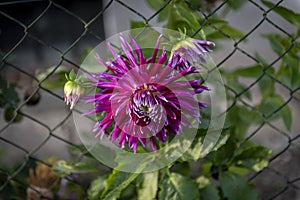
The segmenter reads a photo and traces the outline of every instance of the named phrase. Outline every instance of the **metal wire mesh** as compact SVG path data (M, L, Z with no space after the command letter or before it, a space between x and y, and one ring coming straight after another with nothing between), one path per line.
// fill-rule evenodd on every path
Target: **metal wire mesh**
M11 127L17 125L14 121L16 114L10 121L1 124L0 135L0 141L5 147L10 146L11 151L15 151L23 155L21 164L9 171L6 169L0 169L1 174L5 177L5 181L1 184L0 191L4 191L10 181L13 181L21 187L25 188L29 187L27 183L20 181L19 174L37 161L47 164L36 155L51 140L55 140L79 150L80 154L77 159L85 158L86 152L76 142L72 142L67 138L60 135L56 134L57 130L69 123L72 118L71 111L66 111L66 115L53 125L48 125L46 120L42 120L37 116L31 115L26 108L26 104L38 93L43 92L42 102L44 97L52 99L59 104L62 104L63 100L61 92L54 92L42 86L43 82L49 79L61 65L66 65L79 68L80 60L74 56L70 56L85 38L93 38L94 44L100 42L104 39L103 34L99 28L95 29L96 24L102 28L101 22L104 14L113 4L117 4L135 15L136 19L150 25L159 13L169 6L172 0L167 1L158 11L154 12L148 17L131 7L125 2L118 0L113 0L103 3L93 10L93 16L88 19L83 19L68 3L56 2L51 0L47 1L37 0L27 0L23 1L10 1L0 3L1 25L4 31L6 27L13 28L8 32L14 36L6 38L5 44L2 48L3 54L0 67L1 73L5 74L8 71L13 71L12 79L16 73L35 83L35 87L31 92L29 96L16 107L15 112L28 121L35 123L43 129L43 139L37 142L33 148L28 148L20 143L7 136ZM277 62L283 58L293 47L300 48L296 42L300 35L294 36L275 23L270 15L276 7L270 9L266 9L260 6L260 4L252 0L248 0L247 4L250 4L261 12L261 20L254 24L250 30L240 39L235 39L230 36L208 21L208 19L221 10L228 1L224 1L208 13L199 9L198 12L202 14L205 20L201 27L197 27L196 35L201 30L203 26L209 26L216 30L229 40L233 42L232 51L224 53L224 59L217 63L215 70L224 68L226 61L239 52L256 63L264 66L264 71L255 81L248 84L246 88L239 93L228 85L225 85L226 89L235 96L235 100L228 106L228 111L238 104L242 104L249 107L249 109L257 109L242 98L246 93L254 88L263 77L268 77L275 81L278 86L280 86L286 95L285 103L280 106L272 113L266 116L262 113L260 113L264 120L263 123L258 126L248 134L246 140L253 138L260 134L264 134L266 126L272 134L268 137L273 137L273 134L281 138L283 144L279 151L275 153L270 160L270 165L261 172L253 175L249 179L259 186L259 190L263 193L267 190L267 194L261 195L266 199L285 199L288 197L293 197L300 192L300 174L293 168L287 166L279 167L281 161L286 165L299 165L300 161L295 158L300 154L299 142L300 132L289 133L272 122L267 120L277 113L286 105L292 104L299 108L299 87L295 89L290 88L268 72L269 68L275 66ZM271 61L266 66L240 45L240 44L246 40L258 29L266 23L274 28L279 32L289 38L291 45L282 55ZM55 65L51 72L43 79L39 81L34 73L26 68L27 63L22 63L18 62L18 57L13 58L15 53L20 49L24 49L23 45L29 41L36 44L37 49L45 48L54 53ZM54 11L62 13L58 18L70 18L73 22L69 25L65 25L66 30L72 26L78 26L80 31L73 36L72 41L69 41L68 46L60 47L43 35L60 34L53 32L38 32L41 25L38 23L49 13ZM14 14L24 8L24 16L29 15L30 9L26 11L26 6L33 6L38 7L37 11L30 20ZM277 185L273 187L262 184L264 179L269 179L278 181ZM280 6L284 0L280 0L275 6ZM192 6L188 1L184 1L188 6ZM19 133L21 138L27 135ZM87 185L79 185L84 188Z

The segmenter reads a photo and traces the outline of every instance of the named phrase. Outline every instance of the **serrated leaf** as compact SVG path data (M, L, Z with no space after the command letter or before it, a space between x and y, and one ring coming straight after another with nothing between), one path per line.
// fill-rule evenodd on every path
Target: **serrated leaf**
M102 191L103 191L106 185L106 178L108 177L104 176L99 176L99 177L92 181L92 182L89 188L87 194L88 192L88 198L91 200L96 200L100 199Z
M165 175L160 182L160 185L159 185L161 189L159 195L159 199L184 200L188 199L190 200L199 199L199 193L197 185L193 181L193 180L189 178L176 173L168 173L170 174L165 174Z
M155 199L158 189L158 171L156 171L154 172L141 174L139 178L140 178L137 185L137 188L138 198L136 198L142 200L147 199Z
M240 199L247 200L254 200L258 199L258 195L254 187L250 182L246 182L242 177L236 174L228 172L223 172L225 173L221 173L219 178L222 191L225 197L229 200L242 200Z

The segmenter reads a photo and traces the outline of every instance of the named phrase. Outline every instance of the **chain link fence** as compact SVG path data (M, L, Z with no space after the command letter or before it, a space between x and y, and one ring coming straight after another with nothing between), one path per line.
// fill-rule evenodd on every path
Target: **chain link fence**
M22 176L28 174L28 170L37 161L50 165L44 161L44 157L56 155L66 159L71 157L80 160L89 156L80 143L73 124L72 113L64 104L62 90L57 88L52 89L47 86L48 81L58 81L61 67L79 68L82 57L87 47L92 47L104 40L104 30L107 23L111 23L109 19L103 19L103 15L121 15L125 11L136 20L148 25L156 24L157 15L172 4L172 0L167 1L161 8L145 15L142 10L136 9L133 2L117 0L105 1L91 1L84 4L78 1L61 1L26 0L22 1L0 2L1 37L1 63L0 68L2 80L6 78L7 82L1 80L1 84L7 84L10 89L15 88L17 94L11 92L9 99L18 101L11 111L1 109L1 113L5 118L1 119L0 132L0 144L2 164L0 166L1 193L8 193L11 181L25 191L29 186ZM255 40L253 36L255 32L265 26L289 38L290 47L286 49L283 54L268 60L262 73L253 81L245 81L246 87L241 90L237 90L230 85L225 85L227 92L232 94L235 98L228 107L228 112L240 104L245 105L252 110L257 109L243 97L250 91L254 93L259 83L265 76L275 81L277 90L284 96L286 101L267 115L259 113L265 119L262 123L250 129L246 136L246 140L253 139L273 150L273 154L270 160L269 166L262 171L248 177L257 187L263 199L293 199L300 198L300 173L298 169L300 162L300 128L297 124L299 114L300 102L299 87L291 88L269 72L269 68L276 67L281 59L294 48L300 48L298 43L299 35L293 35L273 18L275 8L286 2L282 0L276 3L274 8L266 9L258 1L248 0L245 5L259 13L255 13L258 20L249 26L243 37L237 39L229 35L209 20L217 13L226 11L225 7L228 1L219 2L213 6L216 1L205 1L208 7L209 12L198 9L205 20L201 26L196 28L195 36L205 26L209 26L227 38L226 51L221 50L218 56L215 70L223 70L233 63L235 58L239 57L253 63L262 64L243 44L246 41L251 42ZM292 108L294 123L290 131L285 128L283 124L277 121L269 121L268 118L280 112L287 105ZM67 181L72 182L84 191L88 187L88 183L75 181L70 176ZM119 7L121 13L111 13L113 7ZM252 19L240 19L244 24ZM73 154L69 152L69 148L78 153ZM194 6L188 1L184 2L189 6ZM144 6L148 5L144 1Z

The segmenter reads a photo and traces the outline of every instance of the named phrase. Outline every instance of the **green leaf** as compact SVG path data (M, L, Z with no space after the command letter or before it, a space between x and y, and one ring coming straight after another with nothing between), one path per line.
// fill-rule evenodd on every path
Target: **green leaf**
M147 199L155 199L158 189L158 171L156 171L154 172L141 174L139 177L140 178L137 184L137 188L138 198L136 198L142 200Z
M282 6L276 6L275 8L275 4L265 0L262 0L262 3L266 6L271 9L285 19L292 24L293 24L299 27L300 25L300 14L296 13L293 11L289 9Z
M237 10L241 8L247 1L248 0L229 0L228 2L227 0L227 5L234 10Z
M262 102L259 106L259 108L264 115L264 116L268 118L266 119L270 121L280 118L278 117L282 118L285 125L288 130L292 129L291 128L292 120L292 115L291 111L288 106L289 105L286 105L279 110L278 109L285 104L285 100L280 96L276 94L272 94L271 96L267 96Z
M221 31L228 35L232 38L240 38L244 37L244 33L243 33L237 29L229 25L224 26L221 30L223 30Z
M243 93L243 95L250 100L251 100L251 94L249 90L246 90L247 87L243 84L238 81L237 77L235 77L232 79L229 78L229 79L227 83L227 84L231 89L235 91L235 93L240 94L242 91Z
M4 113L4 118L6 122L10 122L13 118L13 122L19 122L23 119L23 115L22 115L17 112L16 113L15 107L11 106L9 106L5 108Z
M101 199L106 199L108 200L115 199L119 198L122 191L129 186L130 183L133 182L148 164L148 163L153 161L153 156L149 155L145 156L144 158L135 160L131 160L132 156L127 154L121 154L121 153L116 157L116 161L119 165L113 170L112 174L108 177L107 182L105 189L102 193L101 195ZM136 173L130 173L119 171L117 170L127 165L131 166L130 170ZM133 162L139 162L134 165L133 166ZM128 159L128 157L131 158L131 159Z
M297 53L295 55L287 54L283 59L283 63L285 63L286 67L287 68L291 69L291 85L292 89L296 89L295 88L300 86L300 82L299 77L300 76L299 71L299 67L300 59L298 55L297 56L298 50Z
M199 22L202 26L203 24L203 31L208 38L222 38L225 36L221 35L221 36L217 34L220 34L219 31L220 30L229 23L223 20L214 18L209 18L211 19L200 19ZM217 36L215 35L216 33L217 35Z
M258 83L259 87L260 90L263 97L263 98L272 95L270 94L274 92L274 85L275 81L267 75L264 75L259 81Z
M104 190L101 195L101 199L107 200L118 199L121 193L130 183L136 179L139 174L140 173L128 173L120 171L114 169L112 173L108 178L106 182L106 186Z
M69 74L69 79L70 81L74 81L76 78L76 74L74 70L72 69Z
M16 86L15 84L11 84L6 80L0 76L0 107L3 107L7 104L11 106L16 106L19 102L20 100L17 92L16 91Z
M224 39L222 38L228 39L227 37L223 35L223 33L233 38L240 38L244 36L244 34L235 28L229 25L229 24L227 21L216 18L202 19L202 18L198 20L201 25L203 26L202 29L208 39L209 38L210 40L219 39Z
M243 166L249 169L257 172L260 171L268 165L268 161L264 159L266 159L269 158L272 152L271 150L265 147L261 146L250 146L248 147L239 149L235 155L234 156L231 162L234 163L239 166Z
M201 189L206 187L210 184L210 180L204 176L199 176L196 180L197 185L198 183L198 188Z
M210 180L204 176L201 176L196 179L196 182L198 185L199 190L200 194L200 199L203 200L219 200L220 198L218 192L218 191L213 184L211 184Z
M67 74L69 73L66 66L59 66L53 73L53 70L57 67L55 66L47 68L44 72L43 72L37 75L37 79L41 82L42 80L41 86L44 88L51 90L56 89L62 89L66 81L66 72ZM69 75L68 78L70 78ZM48 77L47 78L47 79L44 78ZM47 76L50 75L49 77ZM76 78L76 75L75 76Z
M226 197L229 200L242 200L240 199L247 200L254 200L258 199L258 195L254 187L251 183L245 181L243 178L236 174L228 172L226 172L220 174L220 185L225 198Z
M255 56L254 54L255 59L259 61L264 67L269 65L267 61L257 52L255 52Z
M195 32L197 28L201 26L200 25L198 21L198 14L194 11L189 8L183 1L178 1L176 2L171 4L171 11L168 20L167 28L172 29L177 31L179 29L184 30L185 27L187 30L187 35L190 35Z
M160 22L166 21L167 20L169 16L171 11L172 11L171 8L171 6L168 6L166 7L161 11L160 12L158 15L157 21Z
M72 164L67 162L63 160L58 160L52 167L53 172L60 177L64 177L73 173L86 173L97 172L98 170L98 169L88 163L83 162L79 162Z
M141 21L138 21L130 20L130 28L133 29L138 28L142 28L146 26L145 22Z
M200 199L203 200L220 200L219 192L218 191L214 185L212 184L210 184L205 187L201 189L200 190Z
M184 161L196 161L204 157L208 154L213 151L216 151L224 145L228 139L230 135L228 129L226 129L222 130L221 134L217 136L218 141L215 143L211 143L207 145L203 146L203 139L206 135L207 131L207 129L199 129L195 138L189 149L181 156L181 160ZM208 137L213 136L211 137L215 137L214 133L219 134L219 130L215 132L211 131Z
M244 68L240 68L230 73L230 75L236 76L240 76L250 78L258 78L263 72L263 67L261 65L257 64L258 65L249 66Z
M227 140L226 144L221 147L216 151L211 152L207 157L208 160L212 162L216 165L220 165L224 163L224 161L228 159L228 155L233 155L233 154L237 147L237 143L236 139L232 136Z
M251 143L252 144L246 144L245 147L242 145L241 144L240 150L239 148L234 156L233 161L237 162L241 160L245 160L250 158L261 159L265 159L269 158L272 152L271 150L263 146L256 146Z
M225 145L228 140L230 136L230 132L228 128L227 129L223 129L221 134L220 137L219 137L217 142L214 146L212 150L212 151L216 151L220 148Z
M240 137L241 136L242 136L246 133L248 129L251 124L261 124L263 121L263 119L260 113L246 106L242 105L236 105L230 109L227 115L227 119L230 124L234 127L236 135Z
M99 176L99 177L92 181L92 182L89 188L87 194L88 192L88 198L91 200L96 200L100 199L102 191L103 191L106 185L106 178L108 177L103 176Z
M169 15L172 10L171 7L172 7L171 5L167 5L164 9L160 10L163 6L165 5L166 1L160 0L147 0L148 5L152 8L157 11L159 10L161 11L158 14L158 18L157 20L158 22L162 22L167 20Z
M237 174L241 176L243 176L247 175L250 171L250 170L242 166L237 166L233 165L229 167L228 170L230 172Z
M207 129L199 129L196 136L193 141L191 145L187 151L183 153L183 154L180 159L183 161L196 161L201 158L202 154L201 152L203 145L202 141L204 137L206 132L207 132Z
M299 87L300 85L300 80L299 65L300 61L299 56L288 53L288 54L283 57L282 62L276 76L280 81L291 89L295 89Z
M270 34L264 34L263 36L268 39L272 49L277 53L277 55L281 56L287 48L285 45L284 41L277 35L279 34L272 33Z
M161 181L160 182L159 186L161 189L159 195L159 199L165 199L180 200L184 200L188 199L191 200L195 199L199 199L199 193L198 188L194 181L193 180L189 178L176 173L168 173L163 176Z
M158 10L164 5L164 1L162 0L147 0L148 5L155 10Z
M211 39L229 39L224 35L227 35L231 37L232 38L242 38L244 35L244 33L243 33L237 29L231 26L226 22L224 21L225 22L223 26L222 24L221 27L219 27L214 24L213 25L214 27L215 25L218 30L216 30L214 29L213 33L209 34L207 34L207 38L208 37Z

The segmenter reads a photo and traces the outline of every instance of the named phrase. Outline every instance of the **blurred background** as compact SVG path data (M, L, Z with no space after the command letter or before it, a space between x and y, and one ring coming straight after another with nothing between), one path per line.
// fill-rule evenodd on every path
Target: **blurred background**
M1 79L1 94L12 101L2 103L0 110L0 172L6 174L9 170L9 176L17 176L33 160L43 160L48 157L56 157L67 160L75 156L69 150L81 143L73 122L72 113L63 101L63 75L72 68L78 68L87 52L104 40L119 32L129 30L132 26L132 21L140 21L150 25L160 27L165 25L164 21L158 18L158 14L145 0L123 0L53 1L9 1L0 3L0 47L1 63L0 67ZM292 122L289 131L281 118L262 125L254 125L250 127L245 135L259 144L272 149L274 155L268 167L252 179L263 199L300 199L300 140L297 140L300 135L300 126L299 121L300 113L299 90L293 93L282 85L276 84L276 90L287 103L292 115ZM268 63L273 65L275 69L279 67L278 56L271 48L267 38L262 35L272 33L285 34L282 30L292 35L298 27L290 23L274 12L265 13L262 8L267 9L259 0L246 1L242 7L236 10L229 10L223 5L223 1L206 0L204 4L212 7L207 9L208 17L222 13L226 21L233 27L245 34L242 40L229 38L215 42L217 46L215 51L211 54L219 70L234 70L244 66L250 66L256 64L248 55L259 54ZM262 99L257 85L250 77L244 76L238 80L246 86L253 84L250 89L252 96L250 104L254 104ZM292 10L296 13L300 13L300 0L286 0L278 2L272 1ZM6 182L0 181L4 190Z

